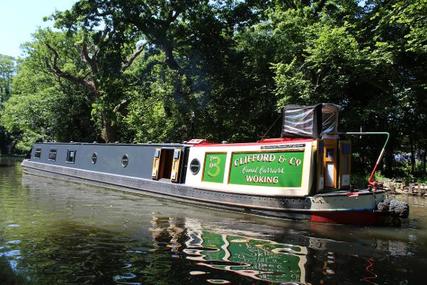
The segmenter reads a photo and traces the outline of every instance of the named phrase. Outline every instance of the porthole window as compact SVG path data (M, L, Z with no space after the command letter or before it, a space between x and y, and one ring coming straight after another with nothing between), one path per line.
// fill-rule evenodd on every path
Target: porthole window
M129 159L127 154L124 154L122 157L121 163L123 167L127 167L129 162Z
M198 159L193 159L190 164L190 169L193 175L196 175L200 170L200 163Z
M97 153L93 153L91 157L92 164L96 164L97 160Z

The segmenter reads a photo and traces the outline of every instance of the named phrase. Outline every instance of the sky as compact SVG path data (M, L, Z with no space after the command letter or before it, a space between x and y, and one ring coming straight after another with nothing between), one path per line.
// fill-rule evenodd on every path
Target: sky
M31 41L33 33L40 27L52 26L52 23L43 22L43 17L52 15L56 10L61 11L71 8L72 6L78 0L0 0L0 54L9 55L15 57L22 56L20 45L26 42Z

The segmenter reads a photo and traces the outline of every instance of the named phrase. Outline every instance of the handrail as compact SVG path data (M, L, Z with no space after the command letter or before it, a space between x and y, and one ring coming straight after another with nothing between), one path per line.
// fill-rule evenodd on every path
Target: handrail
M368 180L368 184L373 187L374 190L376 190L376 184L374 180L374 176L376 171L377 171L378 166L384 155L386 146L387 146L390 136L391 135L387 132L341 132L338 134L349 135L361 135L359 136L366 135L384 135L386 136L386 140L373 169Z

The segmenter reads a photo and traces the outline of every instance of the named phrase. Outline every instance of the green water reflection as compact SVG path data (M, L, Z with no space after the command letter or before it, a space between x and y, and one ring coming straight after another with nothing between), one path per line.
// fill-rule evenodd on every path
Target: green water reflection
M206 231L201 233L202 246L210 249L201 250L197 253L201 255L200 259L196 257L188 257L194 260L203 261L199 263L208 267L216 269L229 271L256 279L281 282L286 281L305 281L305 268L307 248L276 243L270 241L255 239L249 239L238 236L230 236ZM187 251L187 253L194 254L194 251Z
M131 195L106 189L22 174L19 163L13 160L0 159L0 284L248 284L275 283L326 284L419 284L427 264L427 226L426 199L400 197L410 199L412 219L402 228L364 228L315 224L267 219L241 214L201 208L169 201L165 199Z

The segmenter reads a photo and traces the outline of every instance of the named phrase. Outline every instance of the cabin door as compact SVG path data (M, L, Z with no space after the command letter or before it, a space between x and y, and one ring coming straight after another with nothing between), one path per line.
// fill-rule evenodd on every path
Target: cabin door
M172 182L176 183L180 181L181 166L182 156L182 149L178 149L178 148L174 150L173 157L172 167L171 174L171 182Z
M324 157L323 161L324 171L324 187L327 188L337 188L338 185L337 180L337 140L324 140L324 149L323 153Z
M174 149L164 148L157 148L155 151L153 159L152 174L152 179L156 180L165 179L171 179L172 167L173 161Z
M154 153L152 167L152 179L154 180L158 180L159 178L160 163L161 149L159 148L157 148Z
M351 142L349 141L341 141L340 139L339 144L339 188L342 189L346 189L350 188L351 162Z

